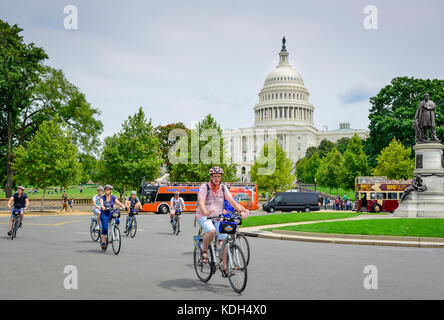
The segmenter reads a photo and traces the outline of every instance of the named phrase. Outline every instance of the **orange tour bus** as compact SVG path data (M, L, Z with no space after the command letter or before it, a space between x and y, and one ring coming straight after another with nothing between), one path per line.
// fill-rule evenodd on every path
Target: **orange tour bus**
M184 212L192 212L196 211L197 205L197 199L199 187L206 182L199 183L197 182L183 183L185 182L169 183L160 183L142 181L141 187L139 192L139 196L142 206L142 212L152 212L165 214L170 211L170 201L176 191L180 192L180 196L184 199L185 207ZM258 186L253 184L241 183L225 183L226 186L230 186L230 192L237 201L246 208L250 210L255 210L259 209L258 202Z
M384 211L393 213L398 206L398 202L402 193L407 187L411 185L412 180L389 180L385 177L357 177L355 180L355 188L356 196L355 194L356 210L359 212L379 212Z

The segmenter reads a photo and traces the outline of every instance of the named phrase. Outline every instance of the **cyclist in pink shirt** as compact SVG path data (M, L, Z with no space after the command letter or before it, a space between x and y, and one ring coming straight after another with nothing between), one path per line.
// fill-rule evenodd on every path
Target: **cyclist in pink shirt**
M221 184L222 176L224 172L222 168L216 166L210 169L210 182L202 185L199 189L198 198L198 206L196 212L196 218L205 233L203 242L202 257L203 262L208 263L208 257L207 250L210 242L214 239L217 233L217 239L221 241L226 237L226 234L219 234L220 221L213 222L212 217L218 217L222 214L224 206L224 200L227 200L233 207L236 211L240 212L243 218L244 218L248 215L249 211L235 201L232 196L227 187ZM226 271L226 251L223 254L223 267L225 273Z

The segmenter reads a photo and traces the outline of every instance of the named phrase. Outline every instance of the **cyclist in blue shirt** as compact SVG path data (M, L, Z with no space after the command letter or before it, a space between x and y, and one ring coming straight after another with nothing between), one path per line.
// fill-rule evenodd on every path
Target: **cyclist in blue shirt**
M110 209L114 209L115 203L122 208L126 208L115 196L111 194L113 189L113 185L106 185L104 189L105 189L105 194L100 198L101 210L100 219L102 227L101 238L101 245L102 249L106 249L106 245L108 230L108 225L111 215ZM119 224L121 220L116 219L117 224Z

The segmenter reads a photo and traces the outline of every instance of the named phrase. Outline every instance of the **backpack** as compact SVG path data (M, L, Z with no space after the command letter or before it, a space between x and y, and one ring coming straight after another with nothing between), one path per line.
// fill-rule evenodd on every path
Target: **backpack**
M210 193L210 187L208 183L207 182L206 186L207 188L206 199L207 201ZM222 184L221 187L222 187L222 191L224 199L225 202L225 185Z

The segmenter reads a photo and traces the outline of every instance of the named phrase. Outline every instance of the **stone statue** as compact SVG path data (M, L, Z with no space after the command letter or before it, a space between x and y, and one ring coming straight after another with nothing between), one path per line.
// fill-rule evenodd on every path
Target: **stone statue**
M416 175L412 182L412 184L404 190L404 191L401 195L399 202L401 203L403 200L407 199L408 196L412 191L423 192L427 190L427 188L423 183L422 179L420 175Z
M427 92L424 96L424 100L420 102L413 121L413 126L414 126L416 142L418 143L431 141L435 142L439 142L439 141L436 135L435 124L435 114L434 110L436 109L434 102L429 99L429 95ZM431 138L429 135L429 130L431 134Z

